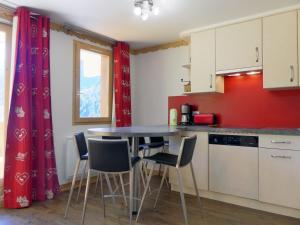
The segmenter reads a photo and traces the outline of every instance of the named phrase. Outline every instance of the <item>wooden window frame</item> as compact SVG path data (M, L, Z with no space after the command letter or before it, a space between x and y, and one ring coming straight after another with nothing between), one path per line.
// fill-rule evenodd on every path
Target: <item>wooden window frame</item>
M112 79L112 51L107 49L74 40L73 46L74 48L74 56L73 63L74 67L73 86L73 125L88 124L111 124L112 120L112 98L113 94ZM80 95L78 94L80 90L80 50L82 49L98 53L109 57L109 78L108 84L109 82L108 111L109 109L108 117L90 118L80 118Z
M12 26L2 23L0 23L0 31L2 31L6 33L6 53L5 72L5 81L4 86L5 84L5 88L4 99L5 97L4 104L4 124L3 122L4 128L4 132L3 130L4 138L3 136L4 143L4 147L3 151L5 149L6 135L6 129L8 120L8 116L9 110L8 112L10 99L10 74L11 63L12 45ZM0 197L2 196L3 192L3 178L0 178ZM0 199L0 205L1 207L1 203L2 199ZM4 165L5 164L1 165L4 169Z

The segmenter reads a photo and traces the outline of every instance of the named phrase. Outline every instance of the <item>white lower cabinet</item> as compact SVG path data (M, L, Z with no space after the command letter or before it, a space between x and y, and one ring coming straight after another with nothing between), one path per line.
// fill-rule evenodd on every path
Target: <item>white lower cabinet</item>
M260 148L259 151L259 200L265 202L283 206L295 208L300 209L300 151L276 149Z
M208 190L208 133L204 132L186 132L181 135L186 136L190 136L197 135L197 142L195 148L193 157L192 162L194 168L197 185L199 190ZM181 169L183 180L184 186L185 188L194 189L191 171L189 166L188 166ZM181 140L181 137L171 137L170 144L170 153L178 154L178 152ZM178 183L175 169L170 169L169 177L170 183L177 186Z

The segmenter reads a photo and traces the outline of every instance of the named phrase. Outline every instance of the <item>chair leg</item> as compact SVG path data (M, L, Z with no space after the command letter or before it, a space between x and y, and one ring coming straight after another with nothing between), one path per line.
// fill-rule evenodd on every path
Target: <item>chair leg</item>
M147 182L146 187L143 194L140 204L140 206L136 217L136 221L137 223L142 207L143 203L145 199L147 192L147 191L149 187L152 176L152 175L154 168L154 164L152 164L151 167L149 175L147 179Z
M194 171L193 166L191 161L190 165L192 176L194 185L195 193L196 193L199 204L201 205L201 202L198 189L197 185Z
M76 201L80 200L79 199L79 197L81 190L82 185L84 174L85 176L87 165L87 161L86 159L85 163L82 175L81 176L80 182L77 195Z
M164 180L168 189L170 188L169 185L168 180L166 175ZM168 168L167 169L169 168L166 166L164 166Z
M114 193L120 193L119 190L119 185L115 174L112 175L113 179L114 185L115 186Z
M105 177L108 187L110 194L113 196L114 194L110 180L107 173L105 173ZM112 197L113 204L115 205L116 201L115 203L115 198L116 197Z
M73 177L72 182L72 183L68 199L67 205L65 211L65 216L64 214L65 219L67 217L70 204L71 200L75 185L76 180L78 173L81 160L79 158L78 161L77 161Z
M143 185L144 189L146 185L144 176L143 171L143 166L142 162L139 166L141 177Z
M100 177L101 176L99 172L97 178L95 185L95 194L97 191L97 189Z
M104 191L103 186L102 175L100 172L100 184L101 192L101 196L103 203L103 216L106 217L106 211L105 202Z
M161 181L160 185L156 198L154 206L155 209L159 198L160 193L165 179L166 178L167 170L168 167L167 166L163 166L165 167L164 170L163 177Z
M86 210L88 195L90 183L90 179L91 171L92 170L88 169L88 173L86 187L84 201L84 203L82 215L81 225L84 225L84 222Z
M133 202L133 171L131 170L129 174L129 224L132 225L132 218Z
M122 174L119 174L121 184L122 192L124 200L125 206L127 206L126 194L123 180Z
M141 165L141 171L140 171L143 184L145 190L146 186L146 184L145 177L145 175L147 179L148 173L147 175L147 170L146 166L142 160ZM152 193L151 188L149 185L149 191L150 195Z
M181 201L182 208L185 224L186 225L188 225L187 214L186 206L185 202L184 193L183 186L182 177L179 169L177 168L176 167L177 176L180 189L180 193Z

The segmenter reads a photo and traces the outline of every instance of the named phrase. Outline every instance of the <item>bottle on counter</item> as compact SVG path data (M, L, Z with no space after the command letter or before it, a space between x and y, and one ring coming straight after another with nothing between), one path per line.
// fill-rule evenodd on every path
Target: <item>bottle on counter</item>
M177 124L177 109L173 108L170 109L169 120L169 125L172 126L176 126Z

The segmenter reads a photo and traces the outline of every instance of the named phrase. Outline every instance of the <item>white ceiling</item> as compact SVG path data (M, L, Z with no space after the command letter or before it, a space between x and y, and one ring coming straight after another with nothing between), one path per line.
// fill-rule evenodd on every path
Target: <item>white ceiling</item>
M93 32L118 40L126 41L130 43L132 48L139 48L173 41L178 39L180 32L191 29L221 22L227 20L231 20L283 7L299 4L300 0L154 0L160 8L161 13L157 16L151 15L147 21L143 21L138 17L133 14L133 4L134 0L7 0L0 0L0 3L7 4L10 2L14 6L27 6L37 9L50 17L53 21L80 27Z

